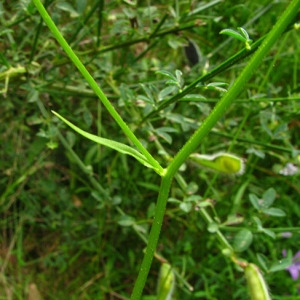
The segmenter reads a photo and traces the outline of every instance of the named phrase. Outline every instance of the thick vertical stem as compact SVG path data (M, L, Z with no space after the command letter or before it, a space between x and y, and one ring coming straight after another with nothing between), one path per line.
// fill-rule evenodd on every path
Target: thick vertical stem
M152 262L154 254L156 250L157 245L161 229L165 211L167 201L173 177L167 175L162 178L157 204L155 210L155 215L151 229L146 250L135 285L132 293L131 300L138 300L141 298L143 289L146 282L147 278Z

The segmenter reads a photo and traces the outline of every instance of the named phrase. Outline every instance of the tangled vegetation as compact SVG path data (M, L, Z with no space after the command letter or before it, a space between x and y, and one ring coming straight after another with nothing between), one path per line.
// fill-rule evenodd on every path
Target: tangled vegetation
M0 2L0 109L2 146L0 150L1 179L0 184L1 231L0 254L0 299L147 299L298 299L300 291L299 276L300 152L299 17L300 1L247 1L243 3L219 0L203 1L81 1L45 0L42 7L40 0L21 0Z

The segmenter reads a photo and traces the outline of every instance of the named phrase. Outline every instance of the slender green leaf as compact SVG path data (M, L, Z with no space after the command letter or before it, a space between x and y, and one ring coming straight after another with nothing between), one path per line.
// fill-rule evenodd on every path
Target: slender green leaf
M159 70L155 72L157 73L155 74L160 74L167 77L168 78L176 82L177 80L176 76L170 72L165 70Z
M121 226L126 227L131 226L135 224L135 219L132 217L127 215L123 215L122 217L121 215L118 221L118 224Z
M261 231L262 232L267 235L273 239L276 239L276 235L272 230L264 228L262 228Z
M66 2L61 2L59 3L58 3L56 7L69 13L71 18L75 18L79 16L79 13L74 9L72 5Z
M260 253L257 253L256 256L259 263L263 270L266 272L268 271L268 267L269 263L268 258L264 255Z
M275 272L284 270L289 267L292 263L292 258L283 258L283 259L275 263L270 267L269 272Z
M258 197L254 194L249 194L249 198L251 203L256 210L260 210L261 209L261 205L260 205Z
M182 211L186 213L190 212L192 208L193 204L192 206L192 203L188 202L181 202L179 206Z
M286 216L286 213L282 210L278 208L271 207L271 208L264 209L262 210L263 212L264 213L268 215L278 217L282 217Z
M133 157L139 161L141 163L149 168L151 168L155 169L155 167L150 164L147 160L144 155L143 155L135 149L125 144L114 141L97 136L89 133L81 129L70 122L64 118L54 111L52 111L53 113L65 123L78 133L90 140L91 140L97 143L115 150L123 154L129 155Z
M266 191L265 191L262 197L263 199L263 206L266 208L270 207L273 203L275 200L276 196L276 192L274 188L270 188Z
M199 94L189 94L180 99L180 101L199 101L199 102L207 99L206 98L206 97L203 96Z
M213 222L212 222L208 225L207 229L210 233L214 233L218 231L219 229L219 227L217 223Z
M238 32L231 29L225 29L221 31L220 30L220 34L223 34L228 35L239 40L243 42L246 42L247 41L245 37L243 36Z
M159 96L158 97L160 101L164 99L164 98L172 93L177 91L178 89L178 87L173 85L169 86L168 86L164 89L159 92Z
M250 41L251 40L248 33L244 28L240 27L238 27L238 29L242 35L243 36L244 36L247 41Z

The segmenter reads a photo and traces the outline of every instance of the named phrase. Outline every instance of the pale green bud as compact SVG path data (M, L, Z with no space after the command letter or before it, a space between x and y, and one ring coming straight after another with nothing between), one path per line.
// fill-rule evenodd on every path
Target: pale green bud
M245 170L243 159L235 155L230 154L226 153L219 153L211 155L204 155L196 153L192 153L194 154L191 154L190 159L191 159L200 165L203 166L210 168L223 173L230 174L235 174L240 175L244 173L244 168Z
M251 300L271 300L266 283L259 269L255 264L249 263L245 268L245 275L247 282L249 290L251 296Z
M158 283L157 292L157 300L171 300L174 291L175 285L175 275L170 264L166 263L164 263L161 265Z

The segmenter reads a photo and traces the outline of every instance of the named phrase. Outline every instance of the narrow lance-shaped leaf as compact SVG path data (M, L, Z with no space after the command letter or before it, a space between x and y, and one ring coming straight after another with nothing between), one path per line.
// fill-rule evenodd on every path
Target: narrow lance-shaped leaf
M53 113L65 123L78 133L86 138L104 146L108 147L117 151L123 154L129 155L133 157L139 161L139 162L148 167L151 168L155 169L155 167L150 164L145 157L145 156L135 149L125 144L114 141L94 135L87 132L81 129L70 122L64 118L54 111L52 111Z
M238 29L248 42L249 41L251 40L248 33L244 28L240 27L238 27Z

